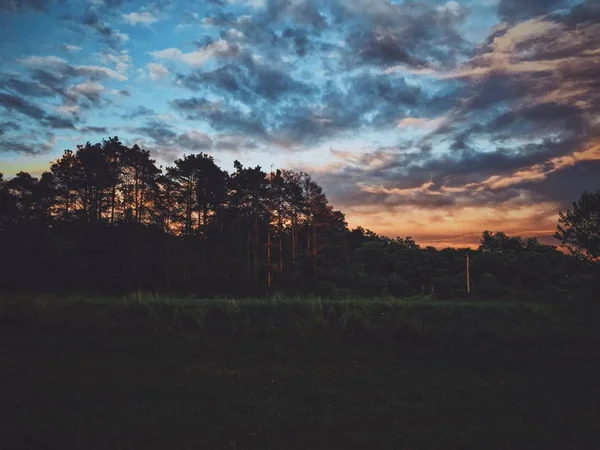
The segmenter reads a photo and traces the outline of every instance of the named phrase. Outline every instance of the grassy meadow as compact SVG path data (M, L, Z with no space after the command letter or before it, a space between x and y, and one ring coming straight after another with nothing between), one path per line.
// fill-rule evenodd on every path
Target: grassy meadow
M417 449L598 448L600 437L600 303L585 300L532 298L490 302L472 301L439 302L428 298L354 298L342 299L273 297L266 299L178 299L140 293L120 298L85 296L5 296L0 298L0 435L6 449L327 449L338 448Z

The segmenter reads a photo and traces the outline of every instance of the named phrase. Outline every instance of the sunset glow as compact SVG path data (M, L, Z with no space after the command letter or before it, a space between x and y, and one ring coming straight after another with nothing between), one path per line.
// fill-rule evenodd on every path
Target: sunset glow
M206 152L230 172L236 158L246 165L307 171L323 188L333 206L345 213L350 226L362 226L388 236L411 236L424 246L476 246L483 229L536 237L551 244L558 217L583 191L600 189L600 4L592 0L390 1L386 0L212 1L190 3L176 0L149 2L115 0L57 1L27 0L0 4L0 172L9 178L22 170L38 176L67 149L116 135L127 145L139 144L165 167L184 154Z

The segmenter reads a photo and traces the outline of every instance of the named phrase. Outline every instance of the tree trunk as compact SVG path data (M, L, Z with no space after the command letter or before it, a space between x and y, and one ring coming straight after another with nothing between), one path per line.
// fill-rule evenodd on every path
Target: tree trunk
M65 198L65 216L67 220L69 219L70 207L70 193L67 189L67 192Z
M207 208L204 208L203 213L203 269L205 276L208 271L208 247L207 249L208 243L207 235L208 229L207 220L208 216L208 212Z
M139 201L138 197L139 193L139 177L137 167L136 168L135 173L134 194L135 217L135 222L139 224Z
M312 226L313 230L312 249L312 257L313 275L313 279L316 279L316 272L317 250L317 244L316 229L316 225L314 220L313 219Z
M116 200L116 187L114 184L112 189L111 196L111 217L110 221L111 225L114 225L115 204Z
M284 274L283 273L283 226L281 216L279 218L279 261L280 279L280 283L282 283Z
M269 290L270 290L272 282L271 261L271 232L270 227L268 227L267 238L267 265L268 273L267 277L268 285Z
M296 227L294 219L292 219L292 228L291 232L292 242L292 276L295 277L296 269L296 254L297 256L296 250L297 240Z

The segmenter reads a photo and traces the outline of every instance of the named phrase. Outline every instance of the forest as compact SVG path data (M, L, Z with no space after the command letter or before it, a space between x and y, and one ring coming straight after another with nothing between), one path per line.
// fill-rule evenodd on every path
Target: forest
M232 174L220 168L211 156L203 153L185 155L166 168L158 167L146 149L124 146L116 136L98 143L79 145L75 151L67 150L38 178L22 171L9 180L0 176L0 244L3 268L0 272L0 284L5 291L123 294L142 291L206 297L219 296L243 297L272 294L343 296L394 296L429 295L442 300L467 296L467 253L469 257L469 295L479 299L543 293L550 296L597 295L600 289L598 279L598 205L600 194L585 193L573 210L561 215L556 235L570 251L570 255L535 239L484 231L478 250L421 248L411 237L388 238L360 227L349 230L343 213L332 208L322 188L307 173L289 170L264 171L261 167L246 167L236 160Z

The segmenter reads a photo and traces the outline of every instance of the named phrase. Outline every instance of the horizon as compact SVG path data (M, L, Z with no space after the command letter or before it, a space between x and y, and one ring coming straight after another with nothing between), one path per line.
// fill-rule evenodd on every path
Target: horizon
M350 227L362 226L384 236L410 236L422 246L476 248L484 230L537 238L543 243L559 246L553 237L559 212L569 208L584 190L596 192L600 170L600 5L587 1L543 0L432 1L399 2L356 0L309 1L210 0L192 10L177 0L161 0L151 3L123 0L57 1L27 0L0 4L2 70L0 74L0 171L9 177L22 170L38 175L66 149L116 135L127 145L139 144L165 167L184 154L205 152L228 172L237 158L245 165L307 171L322 186L332 205L343 212Z

